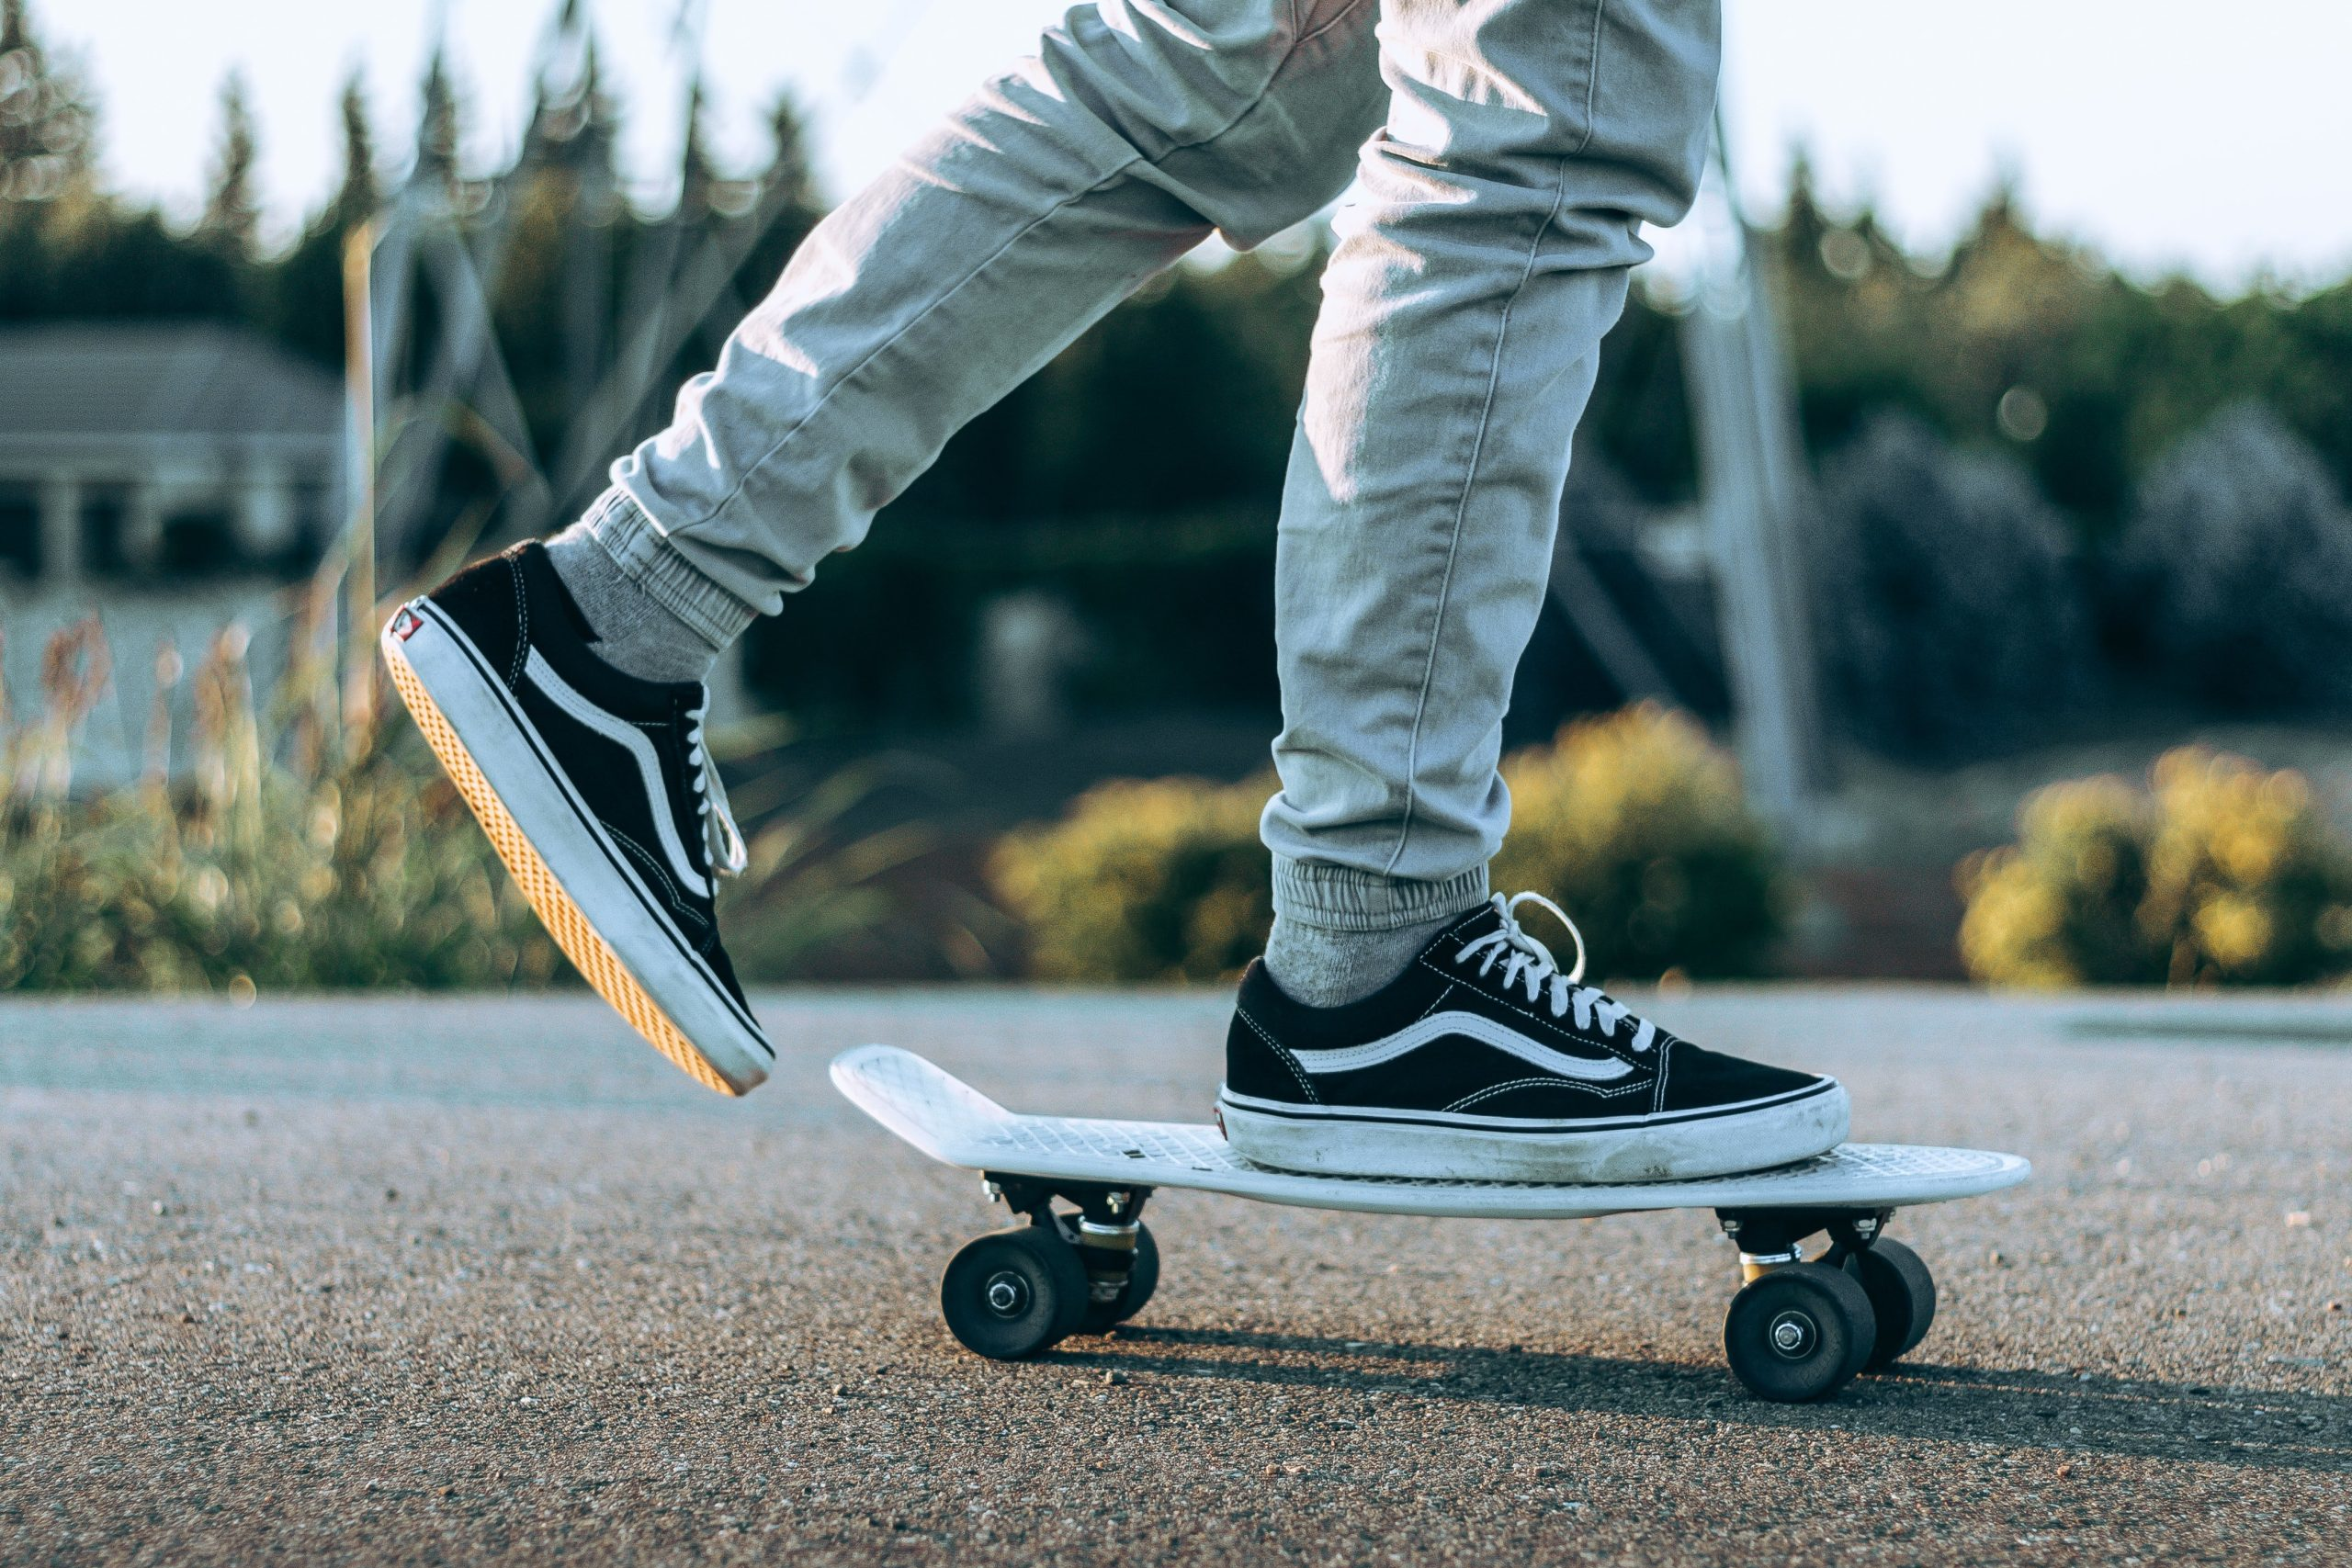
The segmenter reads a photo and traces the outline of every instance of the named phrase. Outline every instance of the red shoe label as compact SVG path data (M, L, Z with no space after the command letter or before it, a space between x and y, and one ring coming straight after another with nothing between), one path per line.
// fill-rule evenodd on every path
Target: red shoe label
M392 628L393 634L399 640L407 641L423 625L422 619L404 606L395 616Z

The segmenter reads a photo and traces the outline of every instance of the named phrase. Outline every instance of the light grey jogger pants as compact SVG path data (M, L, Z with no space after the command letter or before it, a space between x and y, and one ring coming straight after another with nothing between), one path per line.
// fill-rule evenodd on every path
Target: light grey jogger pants
M1325 928L1391 930L1476 903L1510 814L1497 764L1512 674L1540 612L1573 434L1649 224L1675 223L1693 198L1712 112L1719 51L1719 0L1103 0L1074 9L1042 42L814 231L708 372L682 389L672 426L618 462L590 525L619 566L686 622L722 642L808 581L824 555L852 547L960 427L1032 374L1148 278L1216 231L1244 249L1313 214L1358 179L1340 220L1283 495L1275 580L1283 728L1273 748L1282 786L1263 816L1279 911Z

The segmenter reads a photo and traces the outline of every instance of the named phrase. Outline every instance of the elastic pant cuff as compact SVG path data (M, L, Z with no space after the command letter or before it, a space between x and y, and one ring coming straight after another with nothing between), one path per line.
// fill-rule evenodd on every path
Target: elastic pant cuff
M662 528L647 514L628 491L616 486L605 492L583 515L582 524L631 581L716 649L728 648L757 617L757 612L698 570L671 545Z
M1278 855L1274 860L1272 898L1274 912L1283 919L1336 931L1374 932L1397 930L1462 913L1488 898L1488 868L1483 863L1453 877L1437 882L1402 879L1337 865L1295 860Z

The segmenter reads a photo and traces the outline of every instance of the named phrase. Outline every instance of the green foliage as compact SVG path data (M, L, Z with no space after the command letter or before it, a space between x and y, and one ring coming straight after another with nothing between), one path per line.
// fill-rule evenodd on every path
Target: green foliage
M1498 886L1535 888L1556 896L1585 929L1595 975L1650 977L1670 969L1713 976L1765 973L1781 914L1775 860L1760 829L1741 803L1732 765L1689 720L1646 705L1563 730L1553 744L1516 754L1504 764L1514 799L1514 827L1493 868ZM1084 795L1059 822L1012 834L1001 843L989 868L998 896L1029 931L1032 972L1044 978L1102 983L1227 978L1261 950L1271 918L1269 860L1256 831L1271 780L1225 786L1182 778L1108 783Z
M1502 770L1512 795L1512 828L1491 870L1497 888L1544 891L1568 910L1584 934L1594 976L1649 979L1671 970L1702 977L1767 975L1784 912L1778 862L1765 831L1743 803L1735 765L1688 717L1646 704L1565 728L1550 746L1527 749L1507 760Z
M2186 747L2158 761L2148 790L2109 776L2058 784L2035 794L2020 811L2018 842L1964 862L1957 878L1968 904L1961 933L1962 956L1973 976L1994 984L2034 987L2127 984L2285 986L2334 978L2352 970L2352 854L2322 818L2302 778L2290 772L2266 773L2243 759Z
M2227 404L2257 400L2329 458L2339 491L2352 487L2352 281L2299 298L2262 288L2225 302L2184 279L2141 288L2086 252L2037 236L2007 190L1997 191L1947 259L1911 256L1888 238L1870 210L1834 218L1818 205L1802 157L1792 172L1789 217L1773 240L1808 439L1816 451L1833 451L1885 407L1909 408L1951 440L2011 450L2030 468L2043 493L2098 542L2121 524L2137 478ZM2039 416L2002 423L1998 409L2013 389Z
M457 797L418 744L386 747L373 726L342 727L324 657L300 660L267 716L249 701L241 632L224 632L188 680L195 716L185 782L167 784L159 766L138 786L77 800L66 792L71 734L106 683L104 646L91 622L53 642L45 662L46 713L23 726L0 724L11 791L0 808L0 989L124 989L160 991L376 986L444 987L547 982L560 960ZM168 681L150 736L158 764L173 740L169 702Z
M1257 822L1271 787L1266 780L1222 786L1192 778L1112 781L1089 790L1057 824L1015 832L1001 842L988 868L997 895L1027 928L1031 972L1043 979L1107 982L1213 981L1234 974L1261 949L1271 918L1271 861L1258 840Z

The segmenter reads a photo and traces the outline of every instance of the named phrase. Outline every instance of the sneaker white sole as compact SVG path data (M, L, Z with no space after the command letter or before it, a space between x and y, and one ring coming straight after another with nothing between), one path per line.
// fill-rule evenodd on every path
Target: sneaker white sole
M1833 1081L1826 1090L1708 1113L1612 1119L1609 1123L1554 1131L1496 1118L1448 1117L1370 1109L1280 1104L1220 1091L1219 1118L1233 1150L1258 1165L1319 1175L1580 1185L1690 1179L1761 1169L1810 1158L1844 1142L1850 1123L1848 1091Z
M652 1045L695 1080L722 1094L741 1095L765 1080L775 1060L772 1045L658 908L656 901L564 778L538 734L466 637L427 601L417 601L395 616L379 636L379 647L402 700L542 923L592 987Z

